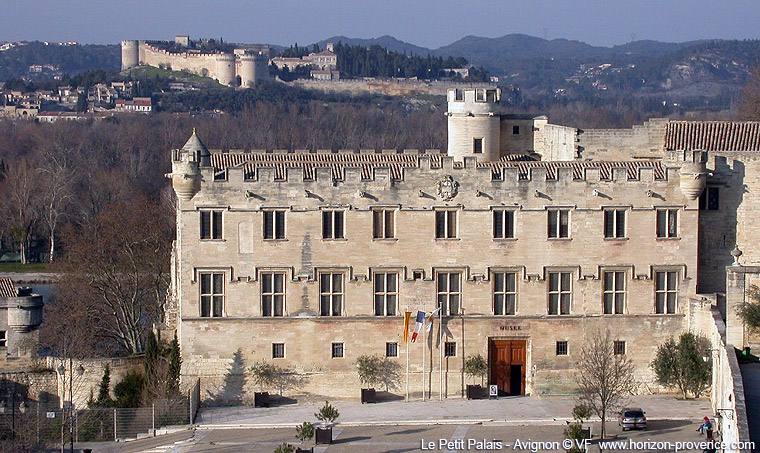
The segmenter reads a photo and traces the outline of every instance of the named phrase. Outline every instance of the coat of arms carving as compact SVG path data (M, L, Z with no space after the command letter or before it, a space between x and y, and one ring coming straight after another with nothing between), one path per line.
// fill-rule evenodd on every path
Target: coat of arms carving
M436 184L437 188L437 192L440 197L445 201L449 201L456 197L458 193L459 183L450 175L446 175Z

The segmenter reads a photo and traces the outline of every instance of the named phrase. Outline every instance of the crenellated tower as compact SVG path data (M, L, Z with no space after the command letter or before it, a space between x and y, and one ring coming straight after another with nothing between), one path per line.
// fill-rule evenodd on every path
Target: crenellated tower
M500 110L501 90L497 88L469 88L465 89L448 89L447 94L448 110L446 114L448 118L448 155L454 157L455 161L461 162L465 156L475 156L479 162L496 161L500 156Z

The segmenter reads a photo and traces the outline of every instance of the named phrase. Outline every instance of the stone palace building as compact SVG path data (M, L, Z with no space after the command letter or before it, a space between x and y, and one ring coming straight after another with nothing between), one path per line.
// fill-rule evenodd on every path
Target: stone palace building
M711 320L710 306L718 305L729 321L737 319L732 304L721 295L741 301L760 268L736 266L741 247L744 262L759 264L758 242L752 239L754 212L748 209L759 183L760 126L756 123L671 121L659 118L628 130L586 130L550 124L546 118L502 114L498 88L448 91L448 150L230 151L211 151L194 133L182 149L172 150L172 182L178 201L169 320L180 336L184 380L200 379L204 399L218 403L239 401L255 389L246 384L245 369L263 360L294 372L300 379L298 394L358 398L360 385L355 364L358 356L375 354L398 363L400 374L394 394L405 394L408 359L410 395L461 396L470 380L462 373L465 359L478 353L489 361L488 383L497 385L501 394L566 394L575 389L574 366L585 338L602 329L612 332L615 354L627 354L638 367L634 378L646 384L642 391L657 391L649 365L660 342L687 330L701 332ZM417 310L429 313L440 307L444 332L439 336L437 317L431 334L407 346L403 340L404 313L411 312L411 330ZM729 323L731 344L744 345L750 341L739 322Z

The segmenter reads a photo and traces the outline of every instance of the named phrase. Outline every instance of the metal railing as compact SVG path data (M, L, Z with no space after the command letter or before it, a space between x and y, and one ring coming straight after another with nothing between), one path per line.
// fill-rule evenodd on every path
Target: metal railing
M198 390L194 395L191 391L189 398L185 397L171 400L157 400L151 407L129 408L96 408L75 410L70 412L61 408L32 401L28 402L23 412L18 408L0 413L0 439L11 439L21 444L34 445L45 444L49 445L68 444L72 438L76 442L114 441L118 439L126 439L154 435L156 430L167 426L192 424L197 409Z

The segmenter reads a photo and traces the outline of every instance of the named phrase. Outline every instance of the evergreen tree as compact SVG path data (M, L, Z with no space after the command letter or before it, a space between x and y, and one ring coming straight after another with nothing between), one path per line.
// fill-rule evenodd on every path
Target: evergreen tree
M176 331L174 337L168 348L169 362L169 373L170 387L173 392L178 392L179 390L181 364L182 362L179 345Z
M99 391L97 399L95 402L96 405L100 407L107 407L112 405L113 401L110 395L110 364L105 364L103 376L101 382L99 386Z
M148 332L145 350L144 365L144 376L151 376L154 369L157 361L160 355L160 349L155 335L152 330Z

